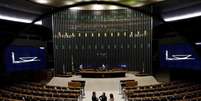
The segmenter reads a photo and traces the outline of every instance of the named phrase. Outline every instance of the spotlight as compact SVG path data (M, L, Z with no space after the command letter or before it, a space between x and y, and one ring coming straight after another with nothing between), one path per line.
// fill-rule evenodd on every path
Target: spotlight
M114 6L112 5L107 8L114 10L112 9L119 9L119 7L118 6Z
M104 6L102 5L94 4L96 5L92 5L92 10L103 10L104 8Z
M81 10L83 8L81 7L74 7L70 8L70 10Z
M33 21L29 19L20 18L8 16L4 15L0 15L0 19L5 20L18 22L27 23L31 23ZM42 25L42 21L39 21L35 22L35 24L40 25Z
M49 2L49 0L35 0L35 2L42 4L48 4Z
M201 12L191 12L193 13L184 14L176 16L168 17L167 17L163 19L167 22L180 20L185 19L192 18L196 17L201 16Z

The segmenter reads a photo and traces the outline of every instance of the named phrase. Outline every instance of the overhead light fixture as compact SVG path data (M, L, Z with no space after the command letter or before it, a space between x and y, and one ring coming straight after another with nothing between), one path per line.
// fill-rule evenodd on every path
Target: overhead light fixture
M119 7L117 6L112 5L107 8L114 10L112 9L116 10L114 9L119 9Z
M201 42L196 42L195 45L201 45Z
M49 0L35 0L35 2L42 4L48 4L49 2Z
M134 5L132 6L135 7L141 7L145 5L145 3L140 2L142 3L137 3Z
M20 18L7 16L3 15L0 15L0 19L5 20L18 22L27 23L31 23L32 21L33 20ZM40 25L42 25L42 21L39 21L35 22L35 24Z
M67 5L71 5L75 3L76 2L70 1L66 1L65 4Z
M191 18L192 18L196 17L201 16L201 12L192 12L194 13L190 13L181 15L175 16L164 18L165 21L168 22L180 20Z
M81 7L72 7L68 9L72 10L81 10L83 8Z
M45 47L38 47L41 49L45 49Z
M42 25L42 21L41 20L34 23L34 24L38 25Z
M153 0L157 2L165 1L166 0Z
M105 7L102 5L94 4L96 5L92 5L92 10L103 10Z
M72 1L79 2L84 0L74 0Z

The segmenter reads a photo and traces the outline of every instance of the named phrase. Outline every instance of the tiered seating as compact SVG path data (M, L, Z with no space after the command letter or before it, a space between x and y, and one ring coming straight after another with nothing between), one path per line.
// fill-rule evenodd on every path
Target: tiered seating
M80 85L80 89L71 89L67 87L63 87L49 86L44 85L40 83L19 83L11 86L7 86L1 89L0 90L0 100L5 101L23 101L21 100L28 101L80 101L82 96L82 92L81 87ZM9 99L11 100L6 100Z
M84 95L85 93L84 94L85 90L85 85L86 81L80 80L72 80L72 82L79 82L81 85L82 94Z
M23 100L19 100L8 98L0 96L0 101L21 101Z
M163 83L155 85L143 86L126 87L124 84L125 87L122 87L124 96L126 100L127 101L165 101L169 100L171 101L180 100L184 101L182 100L200 99L201 95L201 84L190 82L178 81L174 81L176 82Z
M68 88L72 90L81 90L82 88L81 87L81 83L79 82L68 82Z
M131 88L131 89L136 87L138 84L138 82L134 80L120 80L120 85L121 89L120 87L121 90L125 89L127 89ZM122 92L123 91L121 91L121 92Z

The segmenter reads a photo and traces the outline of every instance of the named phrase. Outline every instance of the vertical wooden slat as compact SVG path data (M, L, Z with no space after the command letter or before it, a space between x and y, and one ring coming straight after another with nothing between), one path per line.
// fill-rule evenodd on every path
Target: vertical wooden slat
M60 73L72 71L72 66L76 66L75 69L81 64L89 65L94 64L118 65L123 64L127 64L129 70L134 71L143 71L143 70L147 73L152 73L152 26L152 17L149 17L137 11L133 11L128 9L121 9L123 10L103 11L97 11L99 15L94 15L94 11L74 11L66 10L62 12L55 14L52 18L54 31L53 32L54 60L54 64L56 72ZM76 37L74 38L67 38L67 36L72 35L73 32ZM121 25L121 24L117 22L122 22L124 24L127 20L127 25ZM62 36L55 36L61 31ZM133 33L133 37L130 37L132 31ZM81 37L78 37L79 33L81 33ZM110 17L113 18L115 17L117 19L110 19ZM85 38L85 32L88 35ZM100 24L104 24L103 28ZM100 33L100 37L98 37L98 33ZM146 37L144 34L146 30ZM104 36L106 32L107 37ZM62 68L64 64L65 69ZM107 56L103 56L104 53ZM93 32L93 37L91 36ZM68 33L66 36L65 33ZM113 33L113 36L110 34ZM123 34L126 33L126 36ZM94 47L97 46L97 49Z

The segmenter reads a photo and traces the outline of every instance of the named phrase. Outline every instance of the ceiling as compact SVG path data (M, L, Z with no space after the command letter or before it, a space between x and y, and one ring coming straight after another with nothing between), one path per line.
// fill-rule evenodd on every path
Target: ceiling
M79 2L83 2L96 1L102 1L111 2L115 2L127 5L134 7L138 7L153 3L162 1L164 0L28 0L30 1L41 4L50 6L55 7L61 7L63 6L75 4ZM108 9L110 8L106 8L104 9ZM90 9L95 9L93 8L92 8Z
M29 0L0 0L0 14L11 16L13 16L17 17L33 19L37 17L42 14L51 10L56 7L51 6L47 6L42 4L39 4ZM165 16L170 16L176 14L180 14L189 12L197 10L201 10L201 0L167 0L157 3L150 3L152 4L158 9L157 11L161 14ZM123 1L127 1L129 0L120 0ZM145 0L138 0L141 1L147 1ZM154 1L152 0L146 0L149 1ZM51 1L55 1L57 0L53 0ZM73 0L69 0L67 1L71 1ZM133 0L131 0L128 1L132 1Z

